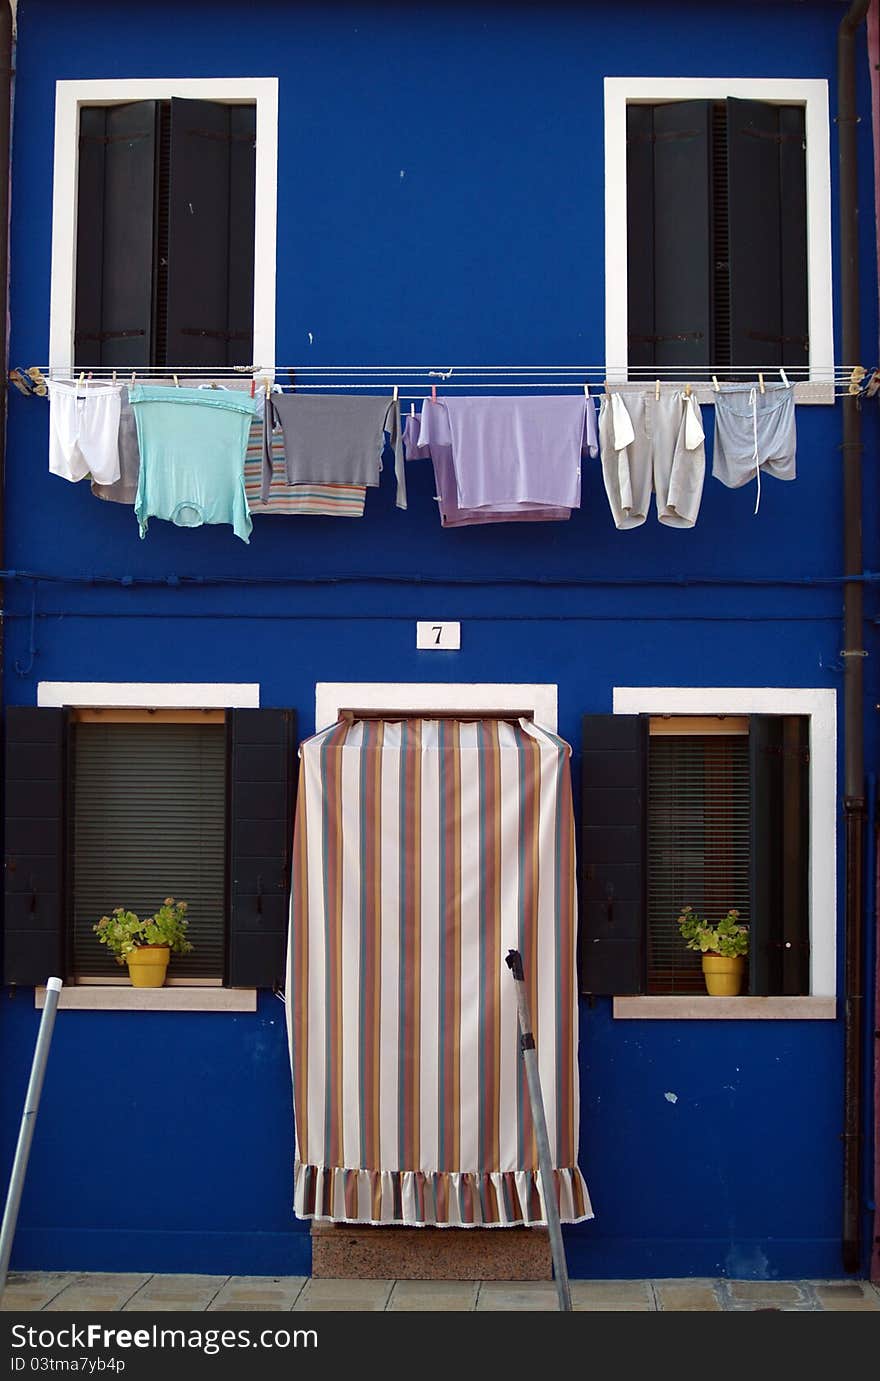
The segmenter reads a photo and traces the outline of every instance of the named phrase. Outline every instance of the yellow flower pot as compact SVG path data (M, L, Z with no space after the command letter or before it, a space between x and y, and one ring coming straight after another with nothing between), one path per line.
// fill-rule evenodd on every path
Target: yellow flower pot
M702 958L702 968L708 994L714 996L734 996L739 995L745 968L745 956L726 957L712 953L703 953Z
M154 988L164 986L170 955L170 947L166 945L147 945L138 947L126 957L130 979L132 986Z

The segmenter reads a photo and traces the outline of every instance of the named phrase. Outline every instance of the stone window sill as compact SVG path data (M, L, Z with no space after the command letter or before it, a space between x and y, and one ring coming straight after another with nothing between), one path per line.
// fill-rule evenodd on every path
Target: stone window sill
M705 995L671 996L661 995L616 996L613 1000L613 1016L618 1019L715 1020L834 1020L837 1014L835 996L819 996L756 997L752 996L716 997Z
M254 1012L257 1007L257 990L253 988L237 988L168 986L154 989L104 985L72 985L62 988L58 1007L69 1010L232 1012ZM46 987L36 987L35 992L35 1008L41 1008L45 1005Z

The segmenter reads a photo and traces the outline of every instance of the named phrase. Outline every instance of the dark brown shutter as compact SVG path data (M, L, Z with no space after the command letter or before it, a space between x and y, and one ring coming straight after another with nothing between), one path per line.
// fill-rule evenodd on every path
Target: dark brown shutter
M581 919L580 927L581 991L594 994L632 994L644 991L644 946L646 883L647 719L638 715L585 715L583 722L581 861L580 877Z
M86 107L80 112L75 330L75 359L77 366L132 366L150 364L155 218L155 180L157 103L148 101L117 106Z
M730 99L726 102L728 127L728 210L729 218L732 363L774 366L807 364L808 356L805 117L803 107L784 107L753 101Z
M240 709L228 711L229 793L229 916L227 982L231 986L277 987L283 985L288 924L296 753L296 716L294 710L268 709Z
M171 138L169 192L168 253L167 356L170 363L213 366L252 362L255 144L255 107L234 107L214 102L175 99L171 100Z
M751 716L750 725L751 799L752 803L750 991L755 994L797 995L809 993L809 905L808 882L809 837L809 720L798 716Z
M45 983L49 976L67 977L65 946L65 805L67 717L65 710L8 707L5 722L5 900L3 977L7 984L35 985Z
M685 101L645 107L628 106L628 150L627 154L629 341L630 363L661 367L708 363L712 353L711 104L705 101Z

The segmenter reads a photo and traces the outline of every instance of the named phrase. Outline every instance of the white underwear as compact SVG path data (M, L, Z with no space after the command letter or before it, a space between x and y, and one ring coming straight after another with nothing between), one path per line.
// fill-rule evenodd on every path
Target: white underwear
M121 404L121 385L107 384L81 384L49 380L48 385L50 408L49 441L49 471L72 482L79 481L89 475L100 484L114 484L120 477L118 441Z

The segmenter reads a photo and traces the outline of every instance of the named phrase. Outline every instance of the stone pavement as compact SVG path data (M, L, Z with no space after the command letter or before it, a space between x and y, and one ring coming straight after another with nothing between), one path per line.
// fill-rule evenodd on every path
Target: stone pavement
M460 1311L556 1311L556 1296L551 1281L499 1282L437 1281L183 1275L23 1272L10 1274L0 1308L6 1312L205 1311ZM573 1280L571 1285L574 1310L598 1312L707 1311L880 1311L880 1287L864 1281L744 1281L713 1279L658 1279L654 1280Z

